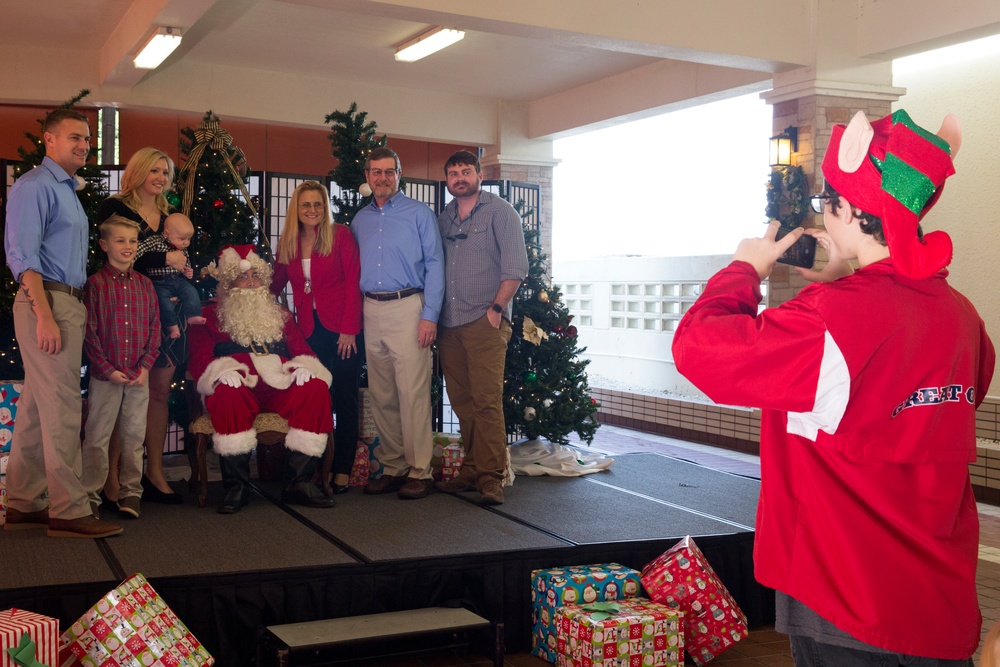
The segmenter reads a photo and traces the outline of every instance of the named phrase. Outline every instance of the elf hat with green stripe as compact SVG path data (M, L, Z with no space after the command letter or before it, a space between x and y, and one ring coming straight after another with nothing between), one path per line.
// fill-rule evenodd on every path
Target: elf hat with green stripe
M882 219L883 231L896 271L913 278L925 278L935 274L950 263L952 255L952 241L944 231L927 232L921 242L917 233L918 222L936 203L947 178L955 173L952 159L961 141L961 133L955 116L948 116L936 135L915 124L904 110L899 110L871 124L860 110L848 125L835 124L822 167L824 178L855 207Z

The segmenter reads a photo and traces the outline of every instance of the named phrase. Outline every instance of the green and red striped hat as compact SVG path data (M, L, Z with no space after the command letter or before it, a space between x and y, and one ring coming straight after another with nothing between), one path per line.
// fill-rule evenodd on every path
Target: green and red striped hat
M834 125L822 168L825 179L854 206L883 220L883 231L894 266L903 275L920 279L933 275L949 264L952 257L952 241L946 232L936 231L925 234L922 242L917 233L918 223L936 202L948 177L955 173L949 142L917 125L903 109L870 124L860 110L848 125ZM952 126L957 133L957 121L951 116Z

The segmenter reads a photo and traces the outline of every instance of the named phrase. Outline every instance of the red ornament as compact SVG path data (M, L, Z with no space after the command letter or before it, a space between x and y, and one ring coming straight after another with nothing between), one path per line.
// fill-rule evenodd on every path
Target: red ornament
M563 328L562 326L555 326L553 330L554 332L558 334L562 333L564 329Z
M224 201L221 199L216 199L213 204L214 207L218 209L218 208L222 208L224 205Z
M577 329L574 325L570 325L570 326L566 328L566 335L570 337L576 337L577 335Z
M596 405L597 403L596 399L595 399L591 397L590 400L593 405Z

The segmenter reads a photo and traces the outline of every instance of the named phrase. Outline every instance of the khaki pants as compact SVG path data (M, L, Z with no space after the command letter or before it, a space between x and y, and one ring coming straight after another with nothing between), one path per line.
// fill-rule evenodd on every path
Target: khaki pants
M36 336L37 318L22 289L18 289L13 308L15 331L25 370L25 381L18 405L14 440L8 466L7 492L9 505L20 512L35 512L49 507L49 517L70 520L90 515L90 507L83 483L80 433L82 408L80 378L86 310L84 304L70 294L51 292L53 314L61 333L61 352L51 355L39 349Z
M121 469L120 476L116 463L112 465L111 474L119 475L120 486L119 499L132 496L141 497L142 493L143 454L149 393L148 383L142 386L128 386L91 378L88 395L88 412L83 449L83 483L91 502L98 502L109 473L108 446L115 423L119 423L121 450Z
M506 349L512 334L509 322L503 318L499 329L495 329L484 314L482 318L458 327L442 327L439 332L438 343L439 355L452 408L458 417L465 455L460 475L481 488L486 479L502 480L506 464L506 434L503 407L503 387Z
M363 307L365 347L373 415L379 434L382 452L379 458L384 467L384 474L398 476L408 473L411 478L432 479L431 464L433 445L431 421L431 349L419 347L417 329L423 307L423 294L416 295L392 301L377 301L365 298Z

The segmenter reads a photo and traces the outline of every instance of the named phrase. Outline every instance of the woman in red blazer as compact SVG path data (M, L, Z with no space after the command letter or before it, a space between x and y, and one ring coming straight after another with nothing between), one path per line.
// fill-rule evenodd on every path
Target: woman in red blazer
M362 298L359 285L360 263L358 246L347 226L332 223L329 194L325 186L315 181L305 181L296 188L291 197L284 227L279 241L271 291L279 295L291 283L297 322L313 351L334 376L331 386L332 407L337 416L334 440L333 485L335 493L346 493L358 441L358 396L361 362L358 351L364 347L361 340Z

